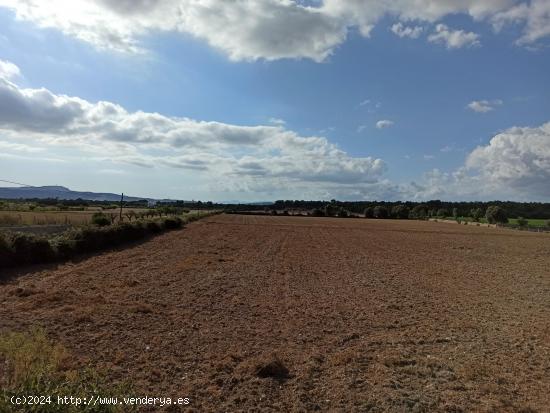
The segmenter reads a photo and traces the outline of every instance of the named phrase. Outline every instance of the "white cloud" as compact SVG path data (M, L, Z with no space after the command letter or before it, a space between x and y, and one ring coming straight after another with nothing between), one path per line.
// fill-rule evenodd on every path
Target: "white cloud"
M46 89L24 89L5 79L0 79L0 133L14 149L21 149L13 145L27 142L47 148L54 153L56 148L85 152L88 158L153 168L175 168L202 173L212 181L229 187L243 184L270 187L279 185L312 185L320 189L338 184L351 186L371 184L378 181L387 168L381 159L351 156L323 137L314 136L304 137L281 126L243 126L166 116L157 113L129 112L117 104L102 101L93 103L79 98L55 94Z
M416 39L421 35L424 30L422 26L404 26L400 21L391 26L391 31L398 36L402 38L407 37L414 39Z
M269 117L268 122L274 125L281 126L282 126L286 125L286 121L282 119L278 118L270 118Z
M0 60L0 78L11 79L12 79L16 78L20 76L20 72L19 67L12 63L12 62Z
M91 44L96 48L133 53L143 52L142 37L159 32L173 32L189 34L203 40L211 46L225 53L231 60L242 61L262 59L271 60L286 58L307 58L319 62L324 60L345 40L350 29L357 27L363 36L369 37L372 29L386 16L399 20L391 29L398 35L404 37L419 37L422 26L404 26L409 21L433 23L449 15L466 14L478 21L488 21L498 29L511 22L523 24L523 33L518 43L528 45L550 34L548 0L532 0L529 4L519 0L461 0L326 0L314 2L309 6L293 0L235 0L229 1L207 0L74 0L70 1L0 0L0 5L14 11L18 19L29 21L40 27L57 29L66 34ZM439 24L435 34L430 35L431 41L442 42L450 48L479 44L479 35L458 30L451 30Z
M365 125L359 125L357 128L357 133L360 133L364 131L365 129L366 131L367 126Z
M378 129L382 129L387 128L394 125L394 122L390 120L380 120L376 122L376 126Z
M550 121L538 127L513 127L494 136L487 145L477 147L467 155L464 165L451 172L445 172L435 169L426 173L418 182L398 185L399 191L405 198L426 200L431 199L490 200L496 199L524 201L531 200L550 201Z
M103 0L94 1L88 0L52 0L44 3L31 0L0 0L0 4L14 10L18 18L31 21L41 27L56 28L68 35L89 43L98 48L126 52L141 52L142 48L139 39L149 33L170 31L190 34L205 41L211 46L222 51L232 60L253 60L260 59L273 60L283 58L308 58L318 62L326 59L335 47L345 40L346 28L339 19L327 15L318 8L301 6L289 0L238 0L221 2L217 0L141 0L137 1Z
M517 193L529 194L533 196L550 198L550 121L539 127L514 127L494 136L486 146L480 146L470 153L466 161L466 167L477 172L487 185L501 189L512 189Z
M499 106L503 104L503 101L499 99L495 99L497 100L490 100L492 101L487 100L471 101L467 106L467 108L475 112L480 113L486 113L494 110L496 106Z
M515 42L520 45L528 45L534 43L543 38L550 35L550 2L546 0L532 0L528 3L522 2L512 7L495 14L491 19L495 30L500 31L506 25L512 23L517 24L521 24L525 23L522 36Z
M453 49L467 47L480 46L479 35L472 32L466 32L462 30L454 30L443 24L437 24L434 32L428 36L428 42L444 44L449 49Z

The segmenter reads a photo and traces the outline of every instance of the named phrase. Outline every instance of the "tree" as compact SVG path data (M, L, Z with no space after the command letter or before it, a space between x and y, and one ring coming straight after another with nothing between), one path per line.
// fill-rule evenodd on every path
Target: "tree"
M416 205L412 210L410 214L410 217L414 219L425 219L427 215L427 209L425 205L419 204L421 205Z
M457 219L458 217L458 210L455 206L455 208L453 208L452 212L453 218Z
M374 207L373 214L374 218L383 219L388 218L388 211L386 207L384 206L379 205L379 206Z
M409 208L402 204L392 207L391 211L391 215L396 218L401 219L407 219L410 211Z
M324 216L324 214L323 210L319 209L320 208L316 208L312 211L311 215L315 217L320 217Z
M494 205L488 207L485 215L487 220L490 224L506 223L508 222L508 218L506 213L503 208Z
M470 215L475 222L479 222L480 218L483 216L483 212L481 208L474 208L470 210Z
M445 208L440 208L437 212L437 216L439 217L443 217L443 218L448 216L448 210L444 209Z
M374 208L372 207L367 207L364 211L365 218L373 218L374 216Z
M323 209L324 210L324 214L329 217L333 217L337 215L339 211L339 209L334 200L329 204L326 204Z
M346 218L350 217L349 211L342 207L340 207L338 212L337 215L337 216L342 218Z

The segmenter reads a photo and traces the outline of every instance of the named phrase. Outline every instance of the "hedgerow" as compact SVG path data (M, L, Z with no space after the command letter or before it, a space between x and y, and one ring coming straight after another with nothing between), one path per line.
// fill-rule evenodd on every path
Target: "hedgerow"
M174 216L152 219L143 219L103 226L92 225L70 229L61 235L48 239L29 234L17 233L0 234L0 268L21 265L43 263L69 259L78 254L94 252L114 247L160 233L167 230L179 229L185 224L213 214L214 213L204 213L200 215Z

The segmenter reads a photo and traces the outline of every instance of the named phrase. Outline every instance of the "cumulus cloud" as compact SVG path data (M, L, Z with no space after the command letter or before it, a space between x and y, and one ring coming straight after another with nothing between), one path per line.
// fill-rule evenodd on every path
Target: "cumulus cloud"
M46 89L30 89L22 88L4 78L0 78L0 134L12 143L11 149L25 149L14 145L25 140L51 148L62 146L84 151L99 159L145 167L167 167L201 172L218 180L222 177L234 183L248 181L271 186L276 182L301 184L316 183L321 186L338 184L361 185L376 182L386 170L386 165L381 159L351 156L323 137L314 136L304 137L281 126L242 126L216 122L208 122L180 117L168 117L157 113L141 112L130 112L115 103L102 101L94 103L75 97L55 94Z
M467 155L465 163L454 171L446 172L436 169L429 171L414 183L397 185L399 191L405 198L425 200L430 199L447 199L480 200L503 199L522 201L531 200L550 201L550 121L538 127L513 127L494 136L487 145L477 147Z
M495 99L497 100L482 100L474 101L470 102L467 106L467 108L475 112L480 113L486 113L494 110L496 106L502 105L503 101L499 99Z
M272 60L284 58L307 58L319 62L324 60L345 40L350 29L357 28L363 36L369 37L373 29L386 15L398 21L391 30L401 37L419 37L422 26L404 26L411 21L434 23L448 15L463 13L478 21L488 21L496 28L501 28L511 22L523 25L523 33L518 43L527 45L550 34L548 0L532 0L528 3L520 0L460 0L322 0L306 4L292 0L233 0L229 1L205 0L71 0L52 0L45 2L30 0L0 0L0 6L13 10L17 18L35 23L38 27L55 28L66 34L91 44L96 48L133 53L143 52L142 38L152 33L173 32L189 34L204 41L233 60ZM441 42L451 49L479 43L478 35L438 25L430 41Z
M390 120L380 120L376 122L376 126L378 129L382 129L390 127L394 125L394 122Z
M423 31L423 26L404 26L400 21L391 26L391 31L398 36L402 38L407 37L414 39L416 39L421 35Z
M537 127L515 127L498 134L491 139L488 145L479 147L470 153L466 161L466 167L477 172L488 185L502 189L510 188L519 193L535 195L539 198L550 198L550 122Z
M11 79L13 79L19 76L20 76L20 72L19 67L12 63L12 62L0 60L0 78Z
M449 49L454 49L466 47L480 46L479 35L472 32L466 32L462 30L454 30L443 24L437 24L433 33L428 36L428 42L444 44Z

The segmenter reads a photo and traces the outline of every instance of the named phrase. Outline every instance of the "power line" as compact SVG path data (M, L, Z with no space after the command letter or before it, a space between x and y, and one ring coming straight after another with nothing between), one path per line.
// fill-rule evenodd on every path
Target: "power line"
M29 185L25 184L12 181L0 179L0 182L4 182L13 184L20 185L26 187L34 187L34 185Z

